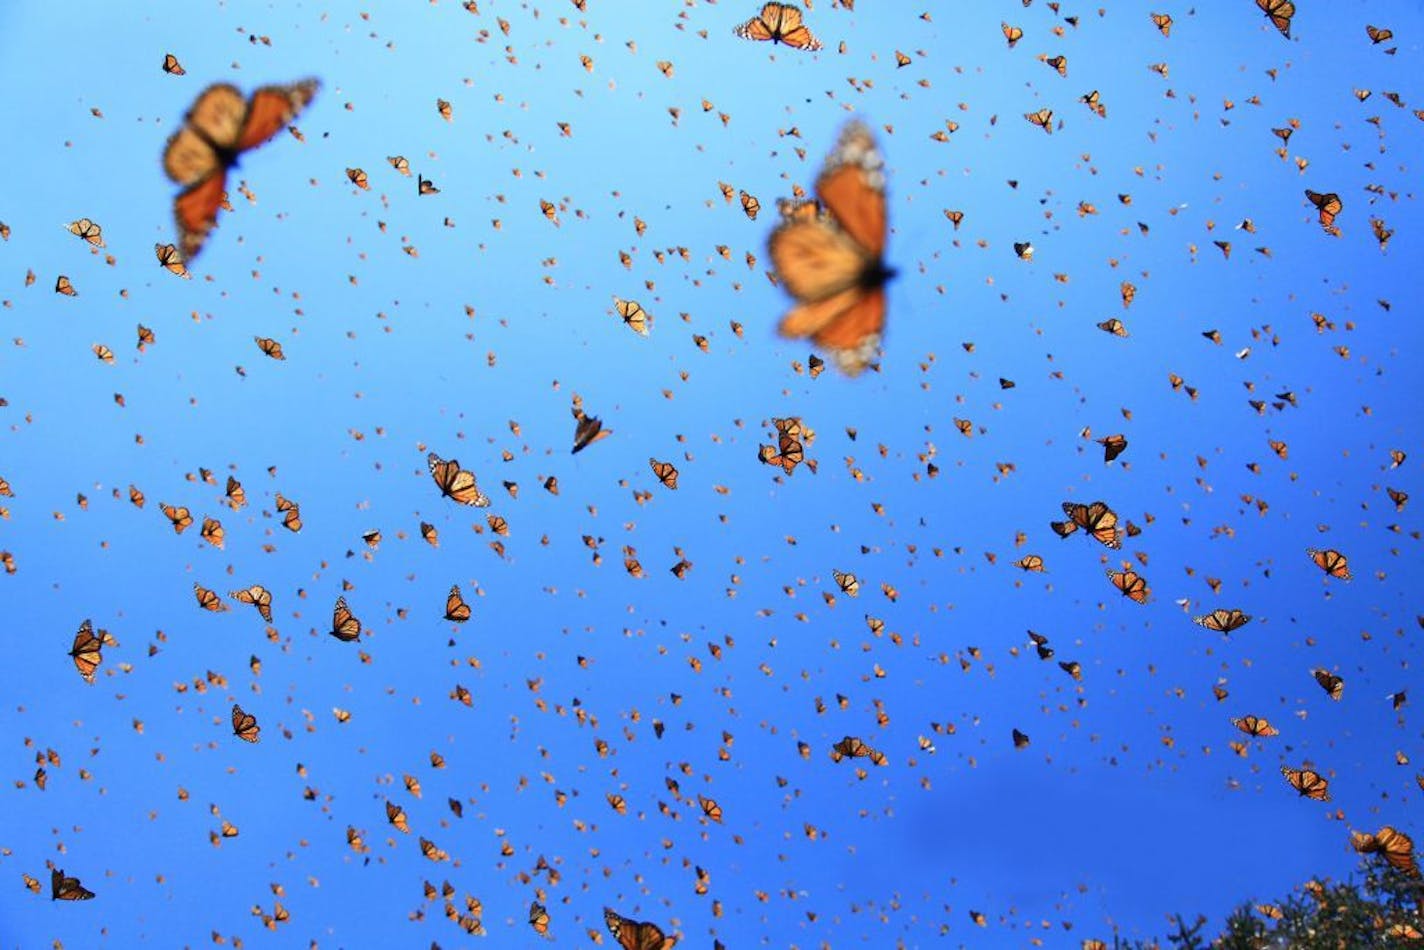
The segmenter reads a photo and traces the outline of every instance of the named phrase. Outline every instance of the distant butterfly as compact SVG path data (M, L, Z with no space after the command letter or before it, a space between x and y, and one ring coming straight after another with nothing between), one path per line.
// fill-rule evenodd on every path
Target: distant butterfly
M1338 194L1334 193L1318 193L1305 188L1305 196L1317 210L1319 223L1326 232L1338 236L1339 230L1334 227L1334 221L1343 208L1343 204Z
M235 87L224 83L211 85L199 95L184 119L184 126L169 139L162 160L169 179L184 187L173 204L182 258L190 261L198 254L216 222L218 210L225 199L227 174L244 152L268 142L304 109L319 88L317 80L307 80L287 86L268 86L260 88L246 101Z
M576 429L572 454L576 454L595 442L607 437L612 434L613 430L604 428L599 418L583 414L581 410L576 415Z
M1312 674L1319 685L1329 696L1333 700L1338 701L1343 697L1344 679L1323 669L1314 669Z
M51 900L79 901L92 899L96 896L95 893L84 888L78 878L65 876L63 869L53 868L51 872Z
M160 265L177 276L187 279L192 278L175 244L163 244L155 243L155 254Z
M1371 25L1366 25L1366 32L1372 43L1377 45L1388 41L1393 38L1394 34L1389 28L1378 28Z
M88 218L81 218L67 225L68 230L94 247L103 248L105 246L102 236L102 227Z
M1112 462L1125 451L1129 443L1123 434L1113 434L1098 440L1104 449L1104 462Z
M1241 731L1254 737L1270 737L1278 735L1279 731L1264 718L1248 715L1248 716L1232 719L1230 723Z
M172 53L166 54L162 65L163 71L172 75L185 75L186 71L181 65L178 59Z
M770 237L767 245L777 277L797 303L783 319L778 330L786 338L808 337L831 356L843 371L854 376L871 364L879 354L885 319L885 284L894 274L882 261L887 232L885 177L882 159L867 126L854 121L845 127L815 186L819 204L793 207Z
M337 639L347 643L359 640L361 633L361 625L359 621L351 612L344 597L338 597L334 607L331 635Z
M461 468L457 460L444 460L432 452L427 455L428 468L432 477L443 495L461 504L479 507L488 507L492 501L478 488L474 474Z
M804 24L802 10L795 5L777 2L769 2L764 4L759 14L734 29L735 35L742 38L783 44L799 50L815 51L821 49L821 44Z
M678 487L677 483L679 472L671 463L660 461L654 458L649 458L650 467L652 471L664 487L674 490Z
M1012 49L1023 36L1023 31L1020 27L1012 26L1006 22L1001 22L1001 28L1007 43L1008 47Z
M1044 108L1033 112L1024 114L1024 118L1032 124L1043 129L1046 133L1051 135L1053 131L1053 118L1054 112L1050 109Z
M200 608L213 612L220 612L228 609L215 591L203 587L195 582L193 586L194 594Z
M626 325L635 332L645 337L649 335L653 318L635 301L623 300L615 296L614 301L615 308Z
M164 515L168 518L176 534L180 534L194 523L188 507L175 507L160 502L160 506Z
M273 617L271 609L272 597L269 591L261 585L254 585L244 590L230 592L231 596L241 603L254 606L264 621L271 624Z
M639 922L623 917L611 909L604 907L604 924L623 950L671 950L677 944L677 938L666 936L659 926L650 922Z
M545 906L537 901L531 901L528 916L528 921L534 932L540 936L552 939L549 934L550 917Z
M1172 17L1168 14L1151 13L1151 20L1164 36L1170 36L1170 32L1174 21Z
M231 715L233 734L237 737L249 743L255 743L259 741L260 725L255 717L243 711L239 704L235 703L232 708Z
M1280 772L1300 796L1319 801L1329 801L1328 782L1316 771L1309 769L1293 769L1282 765Z
M1149 598L1151 593L1145 578L1129 569L1121 572L1108 571L1107 575L1112 583L1119 591L1121 595L1130 599L1139 604L1145 604Z

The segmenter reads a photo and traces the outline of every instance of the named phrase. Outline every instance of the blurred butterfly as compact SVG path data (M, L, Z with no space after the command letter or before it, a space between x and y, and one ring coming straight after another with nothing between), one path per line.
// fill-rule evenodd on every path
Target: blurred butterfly
M82 623L74 638L70 655L78 672L89 683L94 683L95 673L102 660L103 639L95 635L90 620L86 619Z
M1172 17L1168 14L1151 13L1151 20L1164 36L1170 36L1170 32L1174 21Z
M1293 769L1283 765L1280 771L1292 787L1296 789L1300 796L1319 801L1329 801L1328 782L1316 771L1309 769Z
M185 117L184 124L168 141L163 156L164 169L170 179L184 188L173 202L180 249L184 260L191 260L199 253L207 236L216 223L217 213L225 198L227 174L243 152L266 143L293 120L313 98L320 84L311 78L291 85L261 87L246 101L235 87L225 83L213 84L200 94Z
M832 356L842 371L854 376L871 364L879 354L885 319L884 285L894 274L882 261L887 229L884 163L867 126L856 121L846 125L815 186L819 203L793 207L770 237L767 245L777 277L797 303L783 318L778 331L785 337L807 337Z
M1377 45L1388 41L1393 38L1394 34L1389 28L1378 28L1371 25L1366 25L1366 32L1372 43Z
M181 76L186 74L186 70L181 65L178 59L172 53L165 54L162 66L163 71L169 74Z
M1312 674L1319 685L1329 696L1332 700L1339 701L1342 697L1344 685L1344 679L1323 669L1313 669Z
M352 642L358 640L361 634L361 625L359 621L351 612L344 597L338 597L334 607L331 634L335 638L344 642Z
M1001 28L1009 48L1012 49L1023 36L1023 30L1017 26L1012 26L1006 22L1001 22Z
M545 906L537 901L531 901L528 914L528 921L530 926L538 936L552 939L549 933L550 917Z
M604 907L605 925L618 942L622 950L671 950L677 944L677 938L666 936L659 926L650 922L639 922L623 917L608 907Z
M1125 451L1129 443L1123 434L1113 434L1096 441L1104 447L1104 462L1112 462Z
M445 619L453 622L462 623L468 621L471 616L471 608L463 599L458 585L452 585L448 594L445 615Z
M769 2L764 4L759 14L734 29L735 35L742 38L784 44L799 50L815 51L821 49L821 44L804 24L802 10L794 4Z
M854 597L858 596L860 587L858 579L854 574L839 571L833 569L832 573L834 579L841 590L849 596Z
M1054 112L1050 109L1044 108L1034 112L1024 114L1024 118L1031 124L1041 128L1048 134L1052 135L1053 127L1053 118Z
M402 807L388 800L385 803L385 811L388 822L398 830L403 833L410 833L407 816Z
M51 899L75 901L88 900L96 897L95 893L84 888L78 878L65 876L63 870L58 868L51 868Z
M234 703L231 713L232 730L235 736L249 743L255 743L259 741L260 728L256 717L244 712L238 704Z
M491 503L490 499L477 487L475 476L471 472L461 469L457 460L443 460L432 451L427 457L428 468L442 495L462 504L478 507L488 507Z
M572 454L576 454L593 443L611 435L613 430L603 428L601 420L596 417L586 415L580 410L576 410L575 414L576 422L576 429Z

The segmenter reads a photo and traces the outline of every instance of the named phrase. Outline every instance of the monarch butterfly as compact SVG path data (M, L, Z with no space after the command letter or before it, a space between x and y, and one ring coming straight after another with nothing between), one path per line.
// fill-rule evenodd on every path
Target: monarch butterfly
M387 161L397 172L407 177L411 174L408 160L402 156L388 156Z
M358 640L361 634L361 623L350 611L344 596L337 598L334 608L331 635L342 642L352 642Z
M251 743L259 742L260 727L256 717L244 712L239 704L234 703L231 713L231 718L233 734L244 741Z
M219 612L228 609L215 592L202 586L195 582L193 586L194 594L200 608L213 612Z
M471 472L461 469L457 460L443 460L436 454L432 452L427 455L428 468L442 495L462 504L478 507L488 507L491 503L490 499L477 487L475 476Z
M66 296L76 296L78 295L69 278L64 275L59 275L56 282L55 291Z
M85 619L74 637L70 655L78 672L89 683L94 683L95 673L102 660L103 637L95 635L90 619Z
M1210 630L1225 633L1229 633L1247 624L1252 618L1238 609L1225 609L1219 608L1206 615L1194 617L1193 622Z
M1091 533L1093 538L1109 548L1120 548L1121 544L1117 528L1118 516L1103 501L1095 501L1088 505L1066 502L1062 503L1062 510L1074 526Z
M740 38L784 44L799 50L813 51L821 49L821 44L804 24L802 10L795 5L776 2L769 2L764 4L759 14L733 29L734 34Z
M671 61L661 60L655 63L659 71L667 78L672 78L675 70L674 65Z
M1043 61L1056 71L1062 77L1066 77L1067 73L1067 60L1065 56L1061 55L1047 58Z
M320 86L316 80L310 79L290 85L261 87L245 102L237 88L225 83L211 85L199 95L185 117L184 125L168 140L162 160L167 177L184 188L173 202L179 248L185 261L195 258L216 223L217 212L225 199L227 171L236 165L241 153L267 143L308 105Z
M1257 5L1270 20L1275 27L1289 40L1290 32L1291 21L1295 13L1295 4L1290 0L1256 0Z
M285 357L281 344L274 339L257 336L254 339L260 351L265 355L275 360L284 361Z
M221 523L216 519L209 517L205 517L200 532L202 539L215 547L222 549L224 545L225 533Z
M448 121L452 121L452 106L450 102L441 98L437 98L437 111L444 120Z
M169 519L175 533L180 534L194 523L188 507L176 507L160 502L160 506L164 515Z
M1307 549L1307 553L1314 563L1329 576L1349 581L1351 577L1346 556L1334 549Z
M1035 251L1035 249L1031 242L1013 242L1013 248L1014 252L1019 259L1026 261L1032 261Z
M1394 34L1389 28L1377 28L1372 25L1366 25L1366 32L1372 43L1377 45L1388 41L1393 38Z
M706 817L712 821L720 824L723 820L723 815L721 807L715 800L703 796L699 794L697 798L698 803Z
M610 806L617 814L622 815L626 814L627 810L626 801L623 796L612 793L606 793L606 799Z
M743 190L739 194L741 204L745 214L750 220L756 220L761 207L758 199L754 196Z
M1338 229L1334 229L1334 223L1336 216L1343 210L1343 204L1338 194L1334 193L1318 193L1305 188L1305 196L1318 211L1318 219L1323 229L1338 236Z
M677 944L677 938L667 936L655 923L634 921L624 917L606 906L604 912L605 925L618 942L622 950L671 950Z
M1329 801L1328 782L1316 771L1309 769L1293 769L1283 765L1280 770L1291 786L1295 788L1300 796L1319 801Z
M247 589L230 592L230 596L234 597L238 602L254 606L263 620L269 623L272 622L273 617L271 609L272 598L270 592L264 587L260 585L253 585Z
M1107 575L1112 583L1120 592L1124 596L1139 604L1145 604L1150 596L1150 589L1145 578L1128 569L1120 572L1108 571Z
M1006 22L1001 22L1001 28L1009 48L1012 49L1023 36L1023 30L1017 26L1012 26Z
M833 745L830 753L832 760L838 762L847 757L870 757L874 750L859 738L846 735L843 739Z
M652 471L659 480L663 486L671 490L676 490L679 473L675 466L668 462L663 462L650 457L649 462Z
M431 179L426 179L422 176L418 174L417 191L419 196L431 195L440 193L440 190Z
M156 243L154 247L157 260L161 267L176 275L185 279L191 279L191 275L188 271L185 263L175 244L164 244Z
M884 163L867 126L855 121L845 127L816 184L816 194L825 211L784 217L767 242L776 275L797 303L782 320L778 330L783 337L808 337L829 354L847 375L856 375L873 362L879 353L885 318L884 284L894 275L882 260L887 230Z
M421 837L419 841L421 852L428 859L432 861L445 861L449 859L449 854L445 851L441 849L428 839Z
M88 900L96 897L95 893L83 887L78 878L65 876L63 870L56 867L51 870L51 900Z
M1279 731L1265 719L1251 715L1231 719L1232 725L1245 733L1254 737L1270 737L1278 735Z
M549 932L550 917L545 906L537 901L531 901L528 916L528 922L536 934L551 939Z
M390 824L403 833L408 833L410 831L406 814L401 806L387 800L385 803L385 810L387 819Z
M448 594L444 618L452 622L461 623L468 621L472 614L470 606L463 600L459 585L452 585Z
M1373 834L1359 833L1351 833L1351 844L1358 853L1365 854L1377 853L1383 857L1390 866L1412 876L1419 876L1419 869L1414 856L1413 841L1408 835L1389 826L1385 826Z
M1128 337L1129 333L1124 324L1118 318L1111 318L1097 324L1097 327L1107 333L1120 337Z
M847 573L832 569L832 574L834 579L841 590L849 596L853 597L858 596L860 584L857 577L852 573Z
M576 410L575 417L577 421L573 448L571 454L576 454L591 444L612 434L614 430L604 429L600 419L596 417L586 415Z
M1044 562L1041 556L1031 554L1025 556L1017 561L1013 562L1013 566L1017 567L1027 572L1045 572Z
M1024 118L1031 124L1042 128L1046 134L1052 134L1053 128L1052 122L1054 113L1051 109L1044 108L1034 112L1024 114Z
M67 229L73 234L95 247L102 248L106 246L103 240L101 226L87 218L81 218L67 225Z
M300 516L300 509L297 503L285 498L278 492L275 497L276 510L284 513L283 526L294 533L299 532L303 526Z
M1104 462L1112 462L1125 451L1129 443L1123 434L1112 434L1096 441L1104 447Z
M1329 696L1332 700L1339 701L1342 697L1344 685L1344 679L1322 668L1312 670L1312 674L1320 686Z
M178 59L172 53L165 54L162 66L163 71L169 74L174 75L181 76L186 74L186 70L182 67Z
M1016 749L1020 749L1026 747L1030 744L1030 737L1016 728L1012 728L1012 740Z
M1151 20L1164 36L1170 36L1170 32L1174 21L1170 14L1165 14L1151 13Z
M110 348L103 344L93 344L92 349L97 359L111 365L115 362L115 357L113 352Z
M653 319L636 301L623 300L615 296L614 301L615 308L626 325L635 332L645 337L649 335Z

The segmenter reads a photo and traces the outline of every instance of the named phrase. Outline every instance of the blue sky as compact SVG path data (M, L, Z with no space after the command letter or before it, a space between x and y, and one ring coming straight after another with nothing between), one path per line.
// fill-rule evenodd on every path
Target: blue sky
M13 5L0 12L3 118L19 135L1 189L0 469L7 642L0 937L6 946L185 945L467 945L422 881L479 899L484 927L500 947L538 944L525 919L531 899L547 904L558 944L589 946L605 905L679 933L686 946L1033 946L1160 933L1169 913L1212 915L1356 867L1347 832L1391 824L1418 836L1420 728L1386 697L1412 683L1423 580L1414 503L1397 512L1385 489L1419 493L1417 226L1411 171L1420 145L1419 4L1302 1L1288 41L1247 0L1191 5L991 3L810 8L805 16L826 48L802 55L731 35L757 4L480 3L477 15L447 2L327 7ZM805 375L810 346L774 335L788 298L766 278L776 199L812 186L839 129L853 115L870 124L887 161L892 282L881 373ZM252 88L314 76L323 87L290 134L246 155L228 179L231 204L185 282L155 266L152 244L174 240L162 145L209 82ZM1048 530L1063 502L1101 500L1144 529L1118 552ZM425 468L429 450L471 469L511 529L499 556L483 512L441 499ZM813 428L807 467L781 479L755 458L776 416ZM194 581L221 593L260 583L273 592L272 633L249 606L209 615L194 605ZM84 684L65 653L84 618L113 634L95 685ZM223 521L225 549L171 531L160 501ZM81 905L29 893L21 874L47 882L50 862L98 894ZM1297 798L1278 771L1308 763L1331 779L1329 805ZM1152 583L1146 606L1120 599L1102 575L1130 560ZM851 734L888 755L862 779L828 750ZM571 457L574 394L614 435ZM367 631L358 645L327 637L333 601L343 594ZM1231 718L1249 713L1282 730L1237 756ZM1341 195L1340 238L1323 234L1303 189ZM1190 622L1215 607L1240 607L1253 622L1225 637ZM638 300L655 318L647 339L622 327L612 297ZM227 723L234 701L260 718L262 742L240 744ZM1306 548L1343 550L1355 579L1325 579ZM102 224L106 248L93 252L64 226L83 216ZM475 616L458 630L440 616L456 582ZM394 154L441 189L424 197L385 161ZM720 181L760 198L756 222L722 197ZM302 532L281 528L276 492L301 503ZM226 476L240 478L250 505L235 512L221 502ZM1338 704L1310 676L1323 666L1347 680ZM1109 465L1094 439L1120 431L1131 446ZM650 456L681 469L675 493L656 484ZM1048 137L1021 116L1046 106L1062 124ZM386 799L409 813L410 836L385 823ZM832 570L858 575L858 598L837 591ZM265 359L252 337L281 341L286 361ZM291 915L274 933L261 924L277 899ZM1283 160L1271 129L1299 120ZM1026 631L1048 636L1055 657L1039 661ZM698 794L721 804L722 824L702 819ZM1043 575L1011 566L1030 552L1045 558ZM1395 40L1373 46L1364 25L1392 27ZM59 755L36 789L35 754ZM1125 339L1095 328L1111 316L1128 325ZM351 187L345 168L365 169L371 191ZM1077 101L1097 88L1106 119ZM630 544L648 576L623 571ZM423 859L421 835L451 856ZM1382 250L1370 218L1396 231ZM1062 79L1038 55L1068 57ZM210 846L224 818L240 833ZM1147 14L1174 15L1166 38ZM1010 50L1001 21L1026 35ZM135 349L139 322L158 342ZM1081 662L1078 684L1055 661Z

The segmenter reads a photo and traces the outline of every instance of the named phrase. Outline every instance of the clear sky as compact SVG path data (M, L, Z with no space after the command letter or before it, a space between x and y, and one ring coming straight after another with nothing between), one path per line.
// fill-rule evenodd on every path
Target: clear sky
M1424 138L1420 3L1300 0L1288 40L1249 1L814 3L805 18L825 48L807 53L733 36L756 2L359 3L0 4L0 116L11 133L0 183L0 551L6 661L0 668L0 946L470 946L444 899L502 946L536 946L529 902L546 904L557 944L610 946L601 909L656 923L689 947L1062 946L1163 932L1167 914L1210 915L1357 867L1348 832L1391 824L1418 837L1424 751L1414 689L1424 582L1418 531L1420 480L1420 215L1413 177ZM806 373L812 346L775 335L789 297L768 278L777 200L806 190L852 115L871 127L886 163L893 268L880 371ZM161 152L197 94L216 81L251 90L310 77L322 86L295 126L242 158L227 180L230 203L184 281L157 266L152 246L176 240ZM1140 531L1117 550L1049 530L1065 503L1101 501ZM478 510L442 498L426 468L431 450L473 472L494 504ZM789 477L756 457L788 416L815 432ZM113 637L91 686L67 654L84 620ZM572 456L573 396L613 434ZM1330 803L1300 798L1279 770L1309 766L1329 780ZM1120 597L1104 574L1131 564L1151 585L1143 606ZM49 901L51 866L97 893L85 903ZM359 644L327 635L340 595L365 629ZM1339 195L1338 237L1325 233L1304 190ZM637 300L654 318L646 339L624 327L612 299ZM885 753L885 766L829 756L846 735ZM1253 618L1225 636L1191 622L1218 607ZM271 624L229 594L257 583L272 593ZM1354 579L1327 578L1306 549L1345 553ZM449 586L459 584L474 616L460 627L442 618ZM260 743L233 737L233 703L259 718ZM1230 720L1264 716L1281 734L1251 740ZM177 535L159 505L188 506L196 523ZM103 249L66 230L83 217L102 226ZM301 532L285 530L276 494L300 504ZM648 459L676 464L677 490L659 485ZM231 610L201 611L193 584L214 590ZM1320 668L1345 680L1337 702L1311 676ZM205 516L222 522L222 549L198 537ZM1110 464L1096 440L1113 433L1129 447ZM227 476L242 482L246 508L225 503ZM440 189L423 196L390 155ZM387 801L405 809L409 835L387 822ZM286 360L264 357L253 337L280 342ZM1052 108L1051 136L1022 116ZM855 574L858 597L840 590L832 571Z

